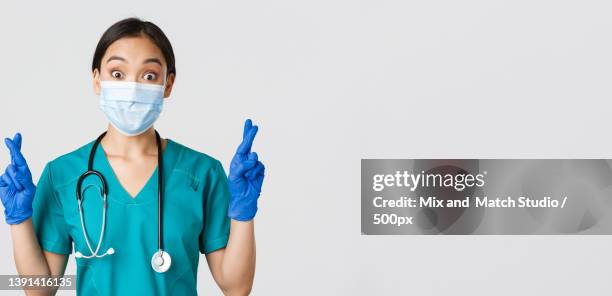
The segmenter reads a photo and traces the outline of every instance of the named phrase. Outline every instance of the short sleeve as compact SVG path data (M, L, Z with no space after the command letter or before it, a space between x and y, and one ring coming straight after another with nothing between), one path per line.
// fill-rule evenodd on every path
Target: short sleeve
M216 161L209 173L204 191L204 200L203 204L204 222L203 229L199 239L199 246L200 252L206 254L225 247L229 239L230 219L227 215L229 203L230 195L227 176L221 163Z
M37 185L35 196L33 202L33 214L32 219L35 232L42 249L51 252L61 254L70 254L72 251L72 242L68 232L63 213L62 206L58 199L53 185L53 181L51 171L51 163L47 163L43 170Z

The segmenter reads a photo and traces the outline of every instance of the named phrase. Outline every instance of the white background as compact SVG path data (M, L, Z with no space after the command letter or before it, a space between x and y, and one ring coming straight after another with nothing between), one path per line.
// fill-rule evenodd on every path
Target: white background
M360 236L360 158L612 158L612 138L609 134L612 67L612 5L606 1L354 1L329 0L279 1L207 1L199 4L170 1L155 3L151 1L45 2L5 1L0 6L0 136L5 137L20 131L24 135L23 148L36 182L45 163L94 139L107 126L91 84L90 64L96 42L106 28L124 17L135 16L158 23L172 41L177 59L177 82L156 126L162 135L220 159L226 168L241 137L243 120L249 116L261 127L254 148L268 168L256 224L258 258L254 295L610 295L611 236ZM15 274L9 228L5 223L0 224L0 274ZM220 295L201 256L198 289L202 295ZM0 147L1 169L9 162L8 151ZM71 256L67 273L75 274L75 264Z

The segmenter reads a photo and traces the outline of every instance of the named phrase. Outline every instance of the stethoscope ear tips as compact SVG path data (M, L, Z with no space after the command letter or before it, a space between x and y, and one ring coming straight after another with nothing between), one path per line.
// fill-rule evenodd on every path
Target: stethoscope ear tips
M114 248L109 248L106 253L110 255L114 254L115 252Z

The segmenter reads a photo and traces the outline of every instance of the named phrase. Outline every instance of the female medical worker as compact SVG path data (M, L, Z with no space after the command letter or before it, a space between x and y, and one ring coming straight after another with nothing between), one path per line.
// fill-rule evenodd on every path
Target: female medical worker
M103 34L94 53L92 69L94 90L100 97L100 107L110 122L97 148L92 151L94 140L47 163L36 186L24 157L20 151L22 140L20 133L5 141L12 159L0 179L0 196L5 209L6 222L10 224L17 271L22 275L63 275L69 254L75 251L77 267L76 286L79 295L195 295L199 253L205 254L214 280L226 295L244 295L249 293L253 282L255 263L254 218L264 176L264 167L251 147L258 128L248 119L244 126L243 139L232 159L228 178L219 160L184 146L168 138L159 140L152 124L160 113L163 99L170 96L176 73L172 46L162 31L153 23L130 18L115 23ZM106 180L108 193L106 211L102 197L103 185L97 177L90 174L82 183L82 206L77 203L76 190L78 178L87 170L90 152L93 158L92 169L98 171ZM155 263L167 262L167 272L154 271L154 255L162 248L172 257ZM162 229L158 233L158 181L163 182ZM159 180L157 143L161 144L163 172ZM28 295L49 294L54 291L27 290ZM163 247L157 249L160 236Z

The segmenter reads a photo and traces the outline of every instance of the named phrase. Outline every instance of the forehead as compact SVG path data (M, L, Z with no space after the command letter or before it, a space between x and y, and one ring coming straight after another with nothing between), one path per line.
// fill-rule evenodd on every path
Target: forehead
M102 66L106 63L107 59L113 56L117 56L123 58L128 62L140 62L152 58L158 58L165 67L165 60L160 48L148 37L141 35L142 36L128 37L123 37L115 41L107 48L102 60Z

